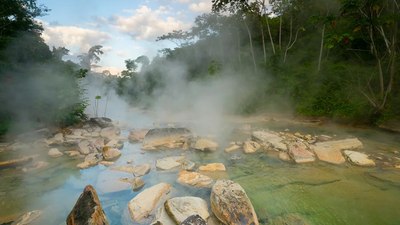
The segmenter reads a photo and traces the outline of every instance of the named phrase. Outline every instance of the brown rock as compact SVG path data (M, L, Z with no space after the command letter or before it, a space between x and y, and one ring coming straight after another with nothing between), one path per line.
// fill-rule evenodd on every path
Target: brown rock
M304 143L300 142L293 142L288 145L289 150L289 154L293 159L296 163L304 163L311 162L315 161L315 157L313 153L307 150L307 146Z
M218 180L212 187L210 199L211 207L213 213L222 223L232 225L259 225L258 219L253 207L250 201L242 187L237 183L230 180Z
M66 220L66 225L108 225L109 223L103 210L101 206L100 201L96 192L94 188L90 185L85 187L83 192L78 199L74 207L68 216Z
M209 139L203 138L201 138L197 140L192 147L194 149L202 151L216 151L219 145L214 141Z
M199 167L199 171L204 171L208 172L217 171L226 171L226 169L224 165L225 164L219 163L212 163L202 166Z
M254 153L261 148L261 145L256 142L252 141L245 141L243 147L244 153Z
M213 180L209 177L196 172L191 172L183 170L178 175L178 177L177 182L183 184L198 187L211 187Z
M135 130L131 131L130 132L128 137L129 141L134 142L142 142L144 140L145 136L149 130L147 129L143 129L139 130Z

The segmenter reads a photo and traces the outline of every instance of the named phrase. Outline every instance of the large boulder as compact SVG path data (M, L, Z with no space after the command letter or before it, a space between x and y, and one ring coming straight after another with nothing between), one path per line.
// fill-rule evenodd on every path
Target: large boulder
M191 172L183 170L179 172L177 182L185 185L189 185L191 186L203 188L204 187L211 187L212 182L213 184L213 179L212 179L209 177L196 172Z
M212 140L204 138L199 138L201 139L197 139L192 146L192 148L197 150L204 151L216 151L219 145L218 144L218 143Z
M72 210L69 214L66 220L66 225L108 225L109 223L103 210L101 206L100 201L96 192L94 188L90 185L85 187L85 188L82 194L81 194Z
M103 148L103 152L102 153L104 160L109 161L115 160L121 156L121 151L116 148L108 147L107 146Z
M245 141L243 145L243 149L244 153L254 153L260 149L261 147L262 146L258 143L254 141Z
M252 204L251 204L250 200L244 190L239 184L234 182L230 180L218 180L212 187L210 199L211 207L213 213L222 223L232 225L259 225L258 219Z
M146 189L137 195L128 203L128 207L131 217L134 221L139 222L150 215L153 211L162 198L166 196L166 194L170 192L171 185L164 183L160 183L158 184Z
M199 215L202 219L207 220L210 215L208 211L207 201L197 197L186 196L188 197L178 197L172 198L168 200L164 203L165 210L176 223L179 224L192 215Z
M172 157L167 157L160 159L156 160L156 165L157 169L164 170L169 170L179 168L182 164L184 162L185 158L184 156L170 156Z
M332 141L319 142L314 145L311 146L312 150L314 151L317 156L319 160L334 164L341 164L345 162L345 158L343 156L341 151L344 150L348 150L362 148L362 143L356 138L349 138L351 139L347 139Z
M296 163L304 163L311 162L315 161L315 157L313 153L312 152L308 150L307 146L303 143L299 141L297 141L295 142L289 143L288 146L289 150L288 151L289 154Z
M375 166L375 162L373 160L369 159L369 156L363 153L357 152L358 151L345 150L344 152L345 156L349 159L350 162L356 165L363 166Z
M146 150L169 149L185 148L191 136L191 132L185 128L158 128L154 129L150 129L146 134L144 138L143 143L142 149Z
M265 147L272 147L275 149L283 151L287 151L287 147L285 143L283 142L283 138L279 136L279 135L273 132L265 131L254 131L252 134L252 139Z
M222 171L226 171L225 165L221 163L209 163L211 164L207 164L199 167L199 171L208 172Z

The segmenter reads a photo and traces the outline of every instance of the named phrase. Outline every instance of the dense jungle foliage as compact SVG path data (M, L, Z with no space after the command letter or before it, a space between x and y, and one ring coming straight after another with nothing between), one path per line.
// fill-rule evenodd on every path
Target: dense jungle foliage
M398 0L273 0L267 5L266 1L230 0L213 0L213 12L197 17L192 28L186 31L176 30L162 36L157 40L169 40L176 44L177 48L161 50L162 56L155 58L150 64L148 60L126 60L127 68L118 81L117 90L119 94L126 96L133 103L151 104L151 98L165 83L163 73L177 62L184 65L187 72L186 80L190 81L210 79L215 76L222 76L233 71L251 79L259 80L258 85L254 87L254 95L242 106L238 108L238 112L251 113L268 108L286 109L282 105L292 105L298 115L325 117L344 122L376 124L400 117L399 35L400 8ZM136 72L139 63L143 64L139 72Z
M47 8L40 6L33 0L2 0L0 6L0 132L0 136L11 129L22 133L28 129L38 128L51 125L56 126L62 126L75 123L85 118L84 110L86 105L82 98L82 90L79 85L79 79L85 75L87 71L71 61L63 61L62 57L69 52L64 47L50 49L41 38L42 26L34 19L48 12Z

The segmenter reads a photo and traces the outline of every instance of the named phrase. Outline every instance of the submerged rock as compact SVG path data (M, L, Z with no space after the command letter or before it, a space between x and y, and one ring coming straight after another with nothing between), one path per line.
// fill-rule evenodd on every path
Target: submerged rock
M33 162L31 166L23 168L22 171L25 172L30 172L38 170L45 168L49 165L49 163L44 161L36 161L38 162Z
M29 225L39 218L42 214L42 211L38 210L33 210L35 211L31 211L24 214L22 216L12 223L10 224L13 225Z
M363 153L358 152L349 150L345 150L344 153L349 160L351 162L356 165L363 166L375 166L375 162L373 160L369 159L369 156Z
M211 172L218 171L226 171L225 165L221 163L212 163L202 166L199 167L199 171Z
M316 144L311 146L311 147L319 159L319 160L327 162L334 164L341 164L345 162L345 159L342 154L341 150L346 150L362 148L362 143L356 138L350 138L352 139L348 139L333 141L328 141L316 143Z
M212 140L204 138L199 138L201 139L196 140L194 144L193 143L192 148L197 150L204 151L216 151L219 145L218 144L218 143Z
M288 145L289 149L288 153L293 159L296 163L304 163L311 162L315 161L315 157L313 153L307 150L307 146L304 143L300 142L293 142Z
M161 199L166 196L167 193L169 193L171 186L166 183L160 183L158 184L146 189L134 197L128 204L128 208L131 216L134 221L139 222L150 215Z
M243 149L244 153L254 153L260 149L261 147L261 145L254 141L245 141L243 145Z
M63 144L64 140L64 135L62 133L58 133L56 134L51 138L46 140L46 143L50 146L54 146Z
M211 187L212 181L214 180L209 177L196 172L191 172L183 170L184 171L179 172L177 182L183 184L192 186L197 187L202 187L200 188L207 187Z
M284 152L282 152L280 151L278 156L280 160L281 159L283 161L291 161L291 159L288 153Z
M147 129L142 129L140 130L134 130L130 131L129 135L128 137L129 141L134 142L142 142L144 139L149 130Z
M79 197L74 207L68 216L66 220L66 225L108 225L109 223L103 210L101 206L100 201L96 192L94 188L90 185L85 187L83 193Z
M89 154L85 157L84 162L81 163L76 166L81 169L89 168L89 167L97 165L101 160L102 162L103 156L101 154L97 153L93 153Z
M0 169L11 167L15 167L19 166L24 165L29 162L33 161L33 160L39 156L36 155L33 155L24 157L16 159L15 159L4 161L0 161Z
M202 219L207 220L207 219L210 215L208 211L207 201L197 197L185 196L187 197L178 197L172 198L166 201L164 204L165 209L168 214L174 221L178 224L182 223L186 219L192 215L199 215Z
M230 180L218 180L212 187L210 199L211 207L213 213L222 223L232 225L259 225L258 219L250 200L244 190L239 184L234 182Z
M296 214L288 214L286 215L275 218L272 222L272 225L309 225L311 224L306 221L300 216Z
M195 169L196 165L194 162L188 160L184 160L181 165L181 169L185 170L192 171Z
M151 169L151 166L148 164L140 164L142 165L130 166L132 165L126 166L120 166L112 167L111 169L113 170L125 172L133 174L135 176L143 176L149 173Z
M170 156L172 157L168 157L156 160L156 165L157 169L164 170L168 170L175 169L181 166L186 157L182 156Z
M59 157L63 155L62 151L61 153L57 148L52 148L48 151L48 155L51 157L55 158Z
M283 143L283 138L282 138L278 135L272 132L264 131L254 131L252 134L252 139L265 147L269 147L271 146L275 149L283 151L287 151L287 147L285 143Z
M111 140L104 145L107 147L115 148L119 149L122 149L124 145L123 142L122 142L118 139L113 139Z
M143 186L144 188L145 183L142 178L138 177L135 177L131 179L127 178L124 178L120 179L120 181L125 182L131 184L132 188L133 191L137 191L141 189Z

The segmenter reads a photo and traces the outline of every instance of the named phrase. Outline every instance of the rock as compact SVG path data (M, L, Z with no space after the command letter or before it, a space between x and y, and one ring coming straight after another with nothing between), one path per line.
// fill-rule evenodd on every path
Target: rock
M81 154L86 155L87 155L91 153L95 152L94 148L88 140L81 140L83 141L79 142L78 147L80 149L78 149Z
M285 152L281 152L280 150L278 157L280 157L278 158L284 161L290 161L291 160L289 154Z
M129 141L134 142L142 142L144 140L145 136L148 132L150 130L146 129L142 129L140 130L134 130L130 131L129 135L128 137Z
M316 143L316 144L311 146L312 149L320 160L334 164L341 164L345 162L345 158L343 156L341 152L342 150L346 150L362 148L362 143L356 138L350 138L352 139L348 139L333 141L328 141Z
M212 163L202 166L199 167L199 171L213 172L216 171L226 171L226 169L224 165L225 164L219 163Z
M171 186L166 183L160 183L158 184L146 189L134 197L128 204L128 208L131 216L133 220L139 222L150 215L161 199L166 196L167 193L169 193Z
M120 166L112 167L111 169L113 170L125 172L132 174L135 176L143 176L149 173L151 168L152 167L148 164L140 164L142 165L132 166Z
M146 150L167 149L171 149L184 148L187 144L188 140L191 136L191 132L185 128L158 128L154 129L150 129L145 136L143 143L142 149Z
M327 135L320 135L316 137L317 141L322 142L324 142L332 140L332 137Z
M12 167L16 167L18 166L25 165L27 163L33 161L36 157L37 159L37 155L30 155L32 156L21 157L23 158L9 160L5 161L0 161L0 169Z
M243 147L244 153L254 153L261 148L261 145L254 141L245 141Z
M193 146L191 147L194 149L202 151L216 151L218 147L218 143L215 142L215 141L204 138L199 138L201 139L196 140Z
M232 144L226 148L225 149L224 151L228 153L239 150L241 147L238 145L234 143L235 144Z
M250 201L242 187L237 183L230 180L218 180L212 187L210 199L211 207L213 213L222 223L232 225L259 225L258 219L253 207Z
M102 129L101 128L100 135L102 137L107 138L111 140L114 139L118 139L119 133L120 135L120 130L118 128L114 127L107 127Z
M306 222L302 217L296 214L289 214L275 218L272 222L272 225L310 225L310 223Z
M102 154L104 159L107 161L111 161L116 159L120 157L121 153L121 151L115 148L108 147L104 147L103 150Z
M344 152L345 156L349 159L349 161L356 165L363 166L375 166L375 162L367 157L369 156L363 153L358 152L349 150L345 150Z
M44 161L36 161L38 162L34 162L31 166L27 168L23 168L22 171L25 172L30 172L38 170L45 168L49 165L49 163Z
M109 223L103 210L101 206L100 201L96 192L94 188L91 185L87 185L79 197L75 205L72 210L69 214L66 220L66 224L69 225L108 225Z
M123 147L123 142L120 142L122 141L115 139L113 139L111 140L104 145L108 147L122 149Z
M158 209L156 213L154 221L150 224L153 225L176 225L176 224L170 217L167 213L164 207L163 206L159 208Z
M141 189L143 186L144 188L145 183L142 178L138 177L135 177L131 179L123 178L124 179L119 179L124 182L130 183L132 185L132 189L133 191L137 191Z
M267 147L271 146L276 149L283 151L287 151L288 148L287 148L286 144L283 143L283 138L272 132L262 131L254 131L252 134L252 139L257 142L261 144L262 146Z
M64 153L68 155L69 157L73 157L80 156L81 155L79 151L75 151L74 150L70 151L65 151Z
M101 152L101 151L105 145L105 138L101 137L97 137L99 138L90 139L90 145L94 148L99 152ZM110 147L112 147L111 145Z
M184 160L181 165L181 169L183 170L192 171L195 169L196 164L193 162L188 160Z
M100 161L98 164L105 166L108 166L106 167L111 166L115 163L114 162L106 161Z
M33 210L35 211L31 211L24 214L22 216L12 223L10 224L13 225L29 225L33 223L36 220L42 215L42 212L38 210Z
M90 123L96 126L98 126L102 128L110 127L113 126L112 121L111 119L104 117L96 117L94 118L90 118Z
M296 163L304 163L311 162L315 161L315 157L313 153L307 150L307 146L303 143L298 141L297 142L293 142L288 144L289 151L288 152L289 154Z
M185 157L183 156L171 156L173 157L168 157L156 160L156 165L157 169L166 170L176 169L176 168L180 167L183 162L185 159Z
M85 157L84 162L81 163L76 166L81 169L89 168L89 167L97 165L101 160L102 162L103 156L101 154L97 153L93 153L89 154Z
M61 153L57 148L52 148L48 151L48 155L51 157L55 158L59 157L63 155L62 151Z
M206 225L208 224L201 216L197 215L192 215L190 216L181 223L180 225Z
M197 197L186 196L188 197L178 197L172 198L166 201L164 204L165 209L168 214L174 221L178 224L182 223L186 219L192 215L199 215L202 219L207 220L207 219L210 215L208 211L207 201Z
M64 142L64 137L62 133L58 133L51 138L46 140L46 142L49 146L53 146L60 145Z
M204 187L211 187L211 185L213 182L213 180L209 177L196 172L191 172L183 170L179 172L177 181L178 183L192 186L197 187L203 188Z

